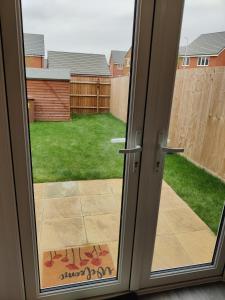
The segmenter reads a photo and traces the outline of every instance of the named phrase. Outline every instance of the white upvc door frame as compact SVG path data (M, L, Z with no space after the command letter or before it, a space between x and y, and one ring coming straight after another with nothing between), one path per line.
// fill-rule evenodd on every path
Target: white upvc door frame
M142 157L139 187L139 197L136 224L132 271L131 280L131 290L138 290L159 291L173 287L180 287L202 282L208 282L222 280L225 261L225 233L224 218L222 218L220 234L220 238L217 243L217 249L213 264L203 265L160 272L150 273L153 256L159 209L162 179L163 175L163 159L161 162L161 171L156 172L156 168L159 132L168 133L173 94L177 62L184 1L182 0L173 0L171 5L171 0L157 0L155 9L153 37L148 88Z
M17 214L17 208L16 197L14 187L14 179L11 150L11 144L9 132L7 98L5 84L4 65L1 38L1 25L0 27L0 145L1 143L0 150L0 235L1 239L0 252L0 263L1 267L0 272L0 299L8 300L15 299L25 300L25 295L21 254L21 250L19 236L19 232Z
M6 99L8 108L9 134L11 142L11 148L14 177L10 182L15 190L18 213L18 217L26 297L27 300L43 299L65 300L86 298L116 293L124 292L129 290L132 256L132 251L136 212L139 171L133 172L133 165L134 155L128 155L125 164L125 180L123 196L123 202L119 256L119 271L117 280L100 282L93 284L67 287L63 289L53 289L48 291L40 292L35 217L33 195L33 189L31 165L31 159L28 124L24 60L21 8L20 0L1 0L0 5L0 13L2 37L2 43L6 89ZM134 34L132 73L131 77L129 115L127 142L127 147L134 147L137 133L142 133L144 124L145 103L147 94L147 88L151 43L152 29L155 0L136 0L136 8Z

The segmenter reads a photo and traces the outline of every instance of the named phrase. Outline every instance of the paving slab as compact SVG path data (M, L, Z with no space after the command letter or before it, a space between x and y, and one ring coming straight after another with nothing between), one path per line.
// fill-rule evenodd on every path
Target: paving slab
M37 232L39 248L39 255L42 256L42 251L62 249L75 246L84 246L97 243L102 244L107 243L111 252L115 267L117 264L118 246L118 242L120 226L120 215L122 187L122 179L108 179L104 180L95 180L52 183L35 184L34 189L37 226ZM156 238L152 269L156 270L186 266L196 264L211 262L216 241L216 237L208 227L178 195L173 190L169 185L163 182L161 196Z

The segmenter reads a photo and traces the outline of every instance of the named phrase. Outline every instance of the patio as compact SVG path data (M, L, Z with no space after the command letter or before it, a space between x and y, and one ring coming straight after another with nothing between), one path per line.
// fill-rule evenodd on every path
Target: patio
M34 184L38 242L40 259L40 267L42 260L42 252L49 250L59 250L77 246L82 246L92 244L107 244L109 248L115 268L117 264L118 241L120 218L121 199L122 183L122 179L109 179L105 180L98 180L76 181L52 183ZM196 264L211 262L215 245L216 237L209 228L177 194L173 191L169 185L163 182L159 217L154 258L153 263L153 270L172 268Z

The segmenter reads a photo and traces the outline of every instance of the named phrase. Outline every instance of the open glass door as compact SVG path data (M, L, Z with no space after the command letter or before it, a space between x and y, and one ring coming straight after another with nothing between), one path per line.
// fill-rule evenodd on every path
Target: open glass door
M129 290L129 285L139 172L140 148L144 118L154 5L154 1L144 0L136 3L132 0L125 1L43 1L22 1L22 16L19 0L1 1L1 23L3 52L7 91L7 99L13 162L15 186L18 209L26 293L28 299L77 299ZM104 50L126 47L125 51L112 51L108 68ZM126 28L124 35L125 42L120 40L122 31L117 27ZM119 154L118 149L129 149L126 156ZM107 39L114 39L115 45ZM122 104L120 96L125 100Z
M202 1L185 0L183 14L183 24L182 19L182 1L161 1L157 1L154 26L152 55L150 65L149 91L144 134L141 177L140 182L138 215L135 242L132 288L159 288L171 284L177 284L199 279L209 278L215 280L222 276L224 265L224 217L223 213L225 197L225 122L224 88L225 84L225 31L221 32L221 28L225 29L224 16L224 2L208 1L202 10ZM182 22L182 28L180 34L179 29Z

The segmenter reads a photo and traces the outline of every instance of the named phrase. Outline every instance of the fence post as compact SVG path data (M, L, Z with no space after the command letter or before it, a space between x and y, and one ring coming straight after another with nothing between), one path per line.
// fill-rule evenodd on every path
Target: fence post
M99 100L100 86L100 80L98 77L97 88L97 107L96 105L97 109L97 113L99 113Z

